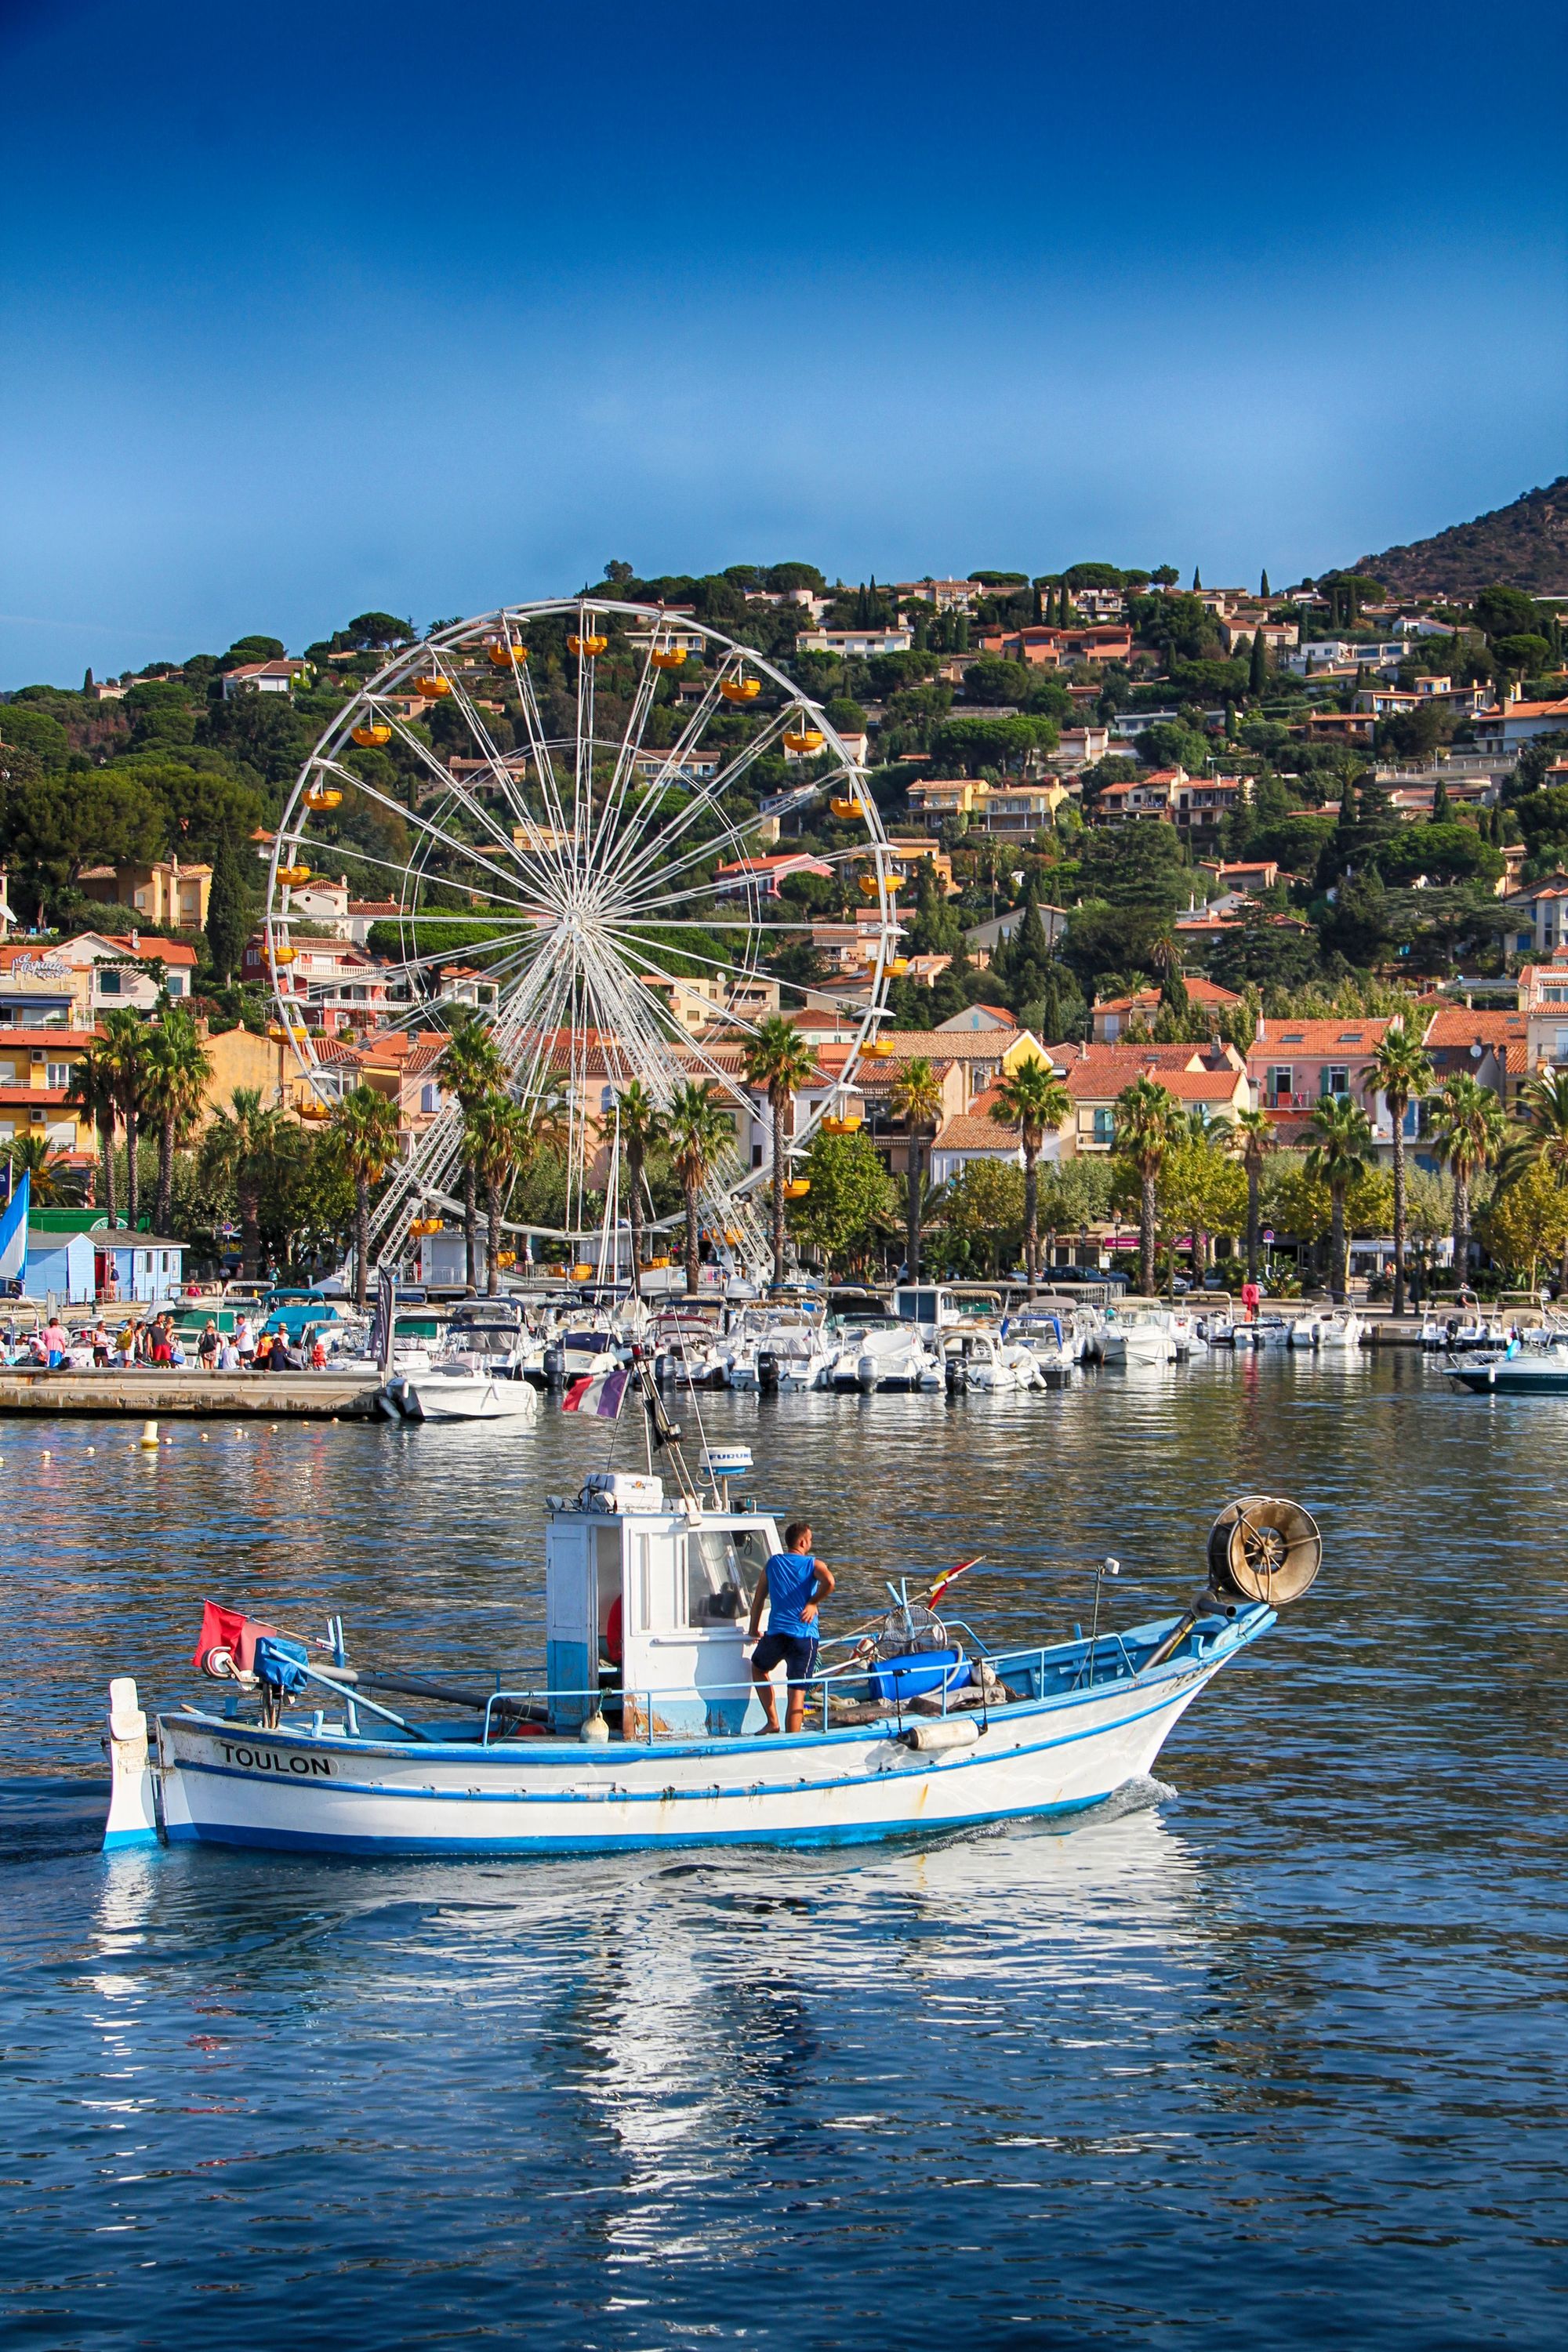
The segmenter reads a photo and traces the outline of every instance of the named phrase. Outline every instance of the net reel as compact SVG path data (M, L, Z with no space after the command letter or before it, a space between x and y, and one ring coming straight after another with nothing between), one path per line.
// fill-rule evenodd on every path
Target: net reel
M1301 1506L1284 1497L1252 1496L1235 1500L1215 1519L1207 1542L1207 1561L1210 1589L1217 1598L1279 1608L1300 1600L1313 1583L1321 1564L1322 1540L1315 1520Z

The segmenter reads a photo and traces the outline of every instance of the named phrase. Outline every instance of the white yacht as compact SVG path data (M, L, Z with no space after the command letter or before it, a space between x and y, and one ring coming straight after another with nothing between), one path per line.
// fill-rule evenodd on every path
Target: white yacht
M1101 1340L1103 1359L1108 1365L1126 1367L1163 1366L1177 1360L1177 1347L1169 1326L1168 1311L1158 1301L1126 1299L1107 1310L1105 1329Z
M1365 1328L1362 1317L1352 1308L1345 1307L1321 1319L1318 1347L1323 1350L1356 1351L1361 1346Z
M846 1318L829 1336L836 1343L834 1357L820 1384L837 1391L864 1393L939 1391L944 1387L944 1372L937 1353L918 1327L895 1318L873 1314L851 1319Z
M1043 1389L1046 1385L1044 1370L1035 1353L1018 1339L987 1328L968 1328L945 1334L942 1350L945 1380L951 1390L994 1393Z

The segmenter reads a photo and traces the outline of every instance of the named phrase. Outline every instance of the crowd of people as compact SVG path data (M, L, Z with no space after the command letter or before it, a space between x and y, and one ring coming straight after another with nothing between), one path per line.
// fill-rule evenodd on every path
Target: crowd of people
M321 1370L328 1359L319 1338L308 1350L292 1348L283 1328L259 1329L250 1318L241 1312L226 1333L210 1316L195 1341L177 1328L172 1312L161 1311L143 1320L129 1315L116 1326L102 1318L68 1328L56 1313L42 1328L25 1333L9 1325L0 1331L0 1354L6 1364L21 1369L80 1370L97 1369L195 1370L211 1373Z

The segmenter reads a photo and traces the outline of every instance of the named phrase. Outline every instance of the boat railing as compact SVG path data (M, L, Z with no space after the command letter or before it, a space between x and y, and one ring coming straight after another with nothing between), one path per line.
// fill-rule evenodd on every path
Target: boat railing
M892 1668L893 1687L879 1719L894 1721L901 1731L908 1713L929 1719L933 1704L943 1719L963 1693L978 1690L980 1703L961 1707L986 1727L998 1685L1009 1691L1006 1702L1035 1700L1138 1678L1162 1644L1151 1640L1142 1659L1121 1631L993 1654L964 1621L947 1620L948 1633L966 1634L976 1646L973 1664L984 1660L991 1674L958 1681L958 1663L929 1688L903 1691L897 1670L904 1658L868 1660L858 1655L856 1637L842 1637L850 1655L795 1685L807 1693L802 1726L825 1734L831 1728L830 1701L844 1691L846 1675L858 1665L862 1675ZM749 1675L744 1681L659 1686L581 1688L538 1685L497 1690L486 1699L481 1740L486 1747L514 1736L517 1724L561 1723L563 1736L602 1710L606 1698L620 1702L623 1744L652 1745L679 1738L711 1739L715 1708L749 1701L759 1686ZM659 1708L700 1705L704 1721L688 1726L659 1719ZM1201 1656L1206 1634L1201 1622L1190 1627L1183 1643ZM908 1653L910 1665L929 1654ZM1180 1649L1160 1661L1169 1665Z

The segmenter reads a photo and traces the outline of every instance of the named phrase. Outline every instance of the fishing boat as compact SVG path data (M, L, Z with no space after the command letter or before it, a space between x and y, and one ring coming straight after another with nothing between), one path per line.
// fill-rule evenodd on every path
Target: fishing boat
M660 1473L595 1472L574 1495L551 1496L545 1532L546 1653L533 1678L493 1688L352 1658L341 1617L320 1637L301 1637L207 1603L195 1664L227 1697L145 1716L131 1677L111 1682L107 1742L113 1779L105 1848L186 1843L363 1855L528 1854L731 1843L812 1844L857 1842L1084 1810L1151 1770L1170 1731L1208 1683L1270 1629L1317 1575L1321 1542L1308 1513L1283 1498L1248 1497L1227 1507L1209 1534L1206 1584L1180 1612L1102 1633L1100 1599L1119 1563L1096 1570L1090 1633L990 1646L972 1624L941 1612L963 1561L911 1594L912 1578L889 1579L889 1608L821 1651L826 1663L805 1683L802 1728L768 1735L750 1668L749 1612L756 1578L780 1540L776 1515L731 1493L746 1449L705 1462L700 1487L688 1476L676 1447Z

